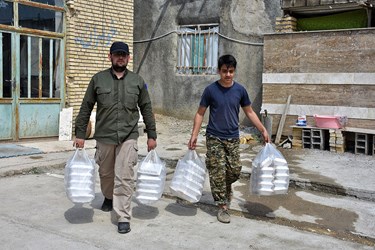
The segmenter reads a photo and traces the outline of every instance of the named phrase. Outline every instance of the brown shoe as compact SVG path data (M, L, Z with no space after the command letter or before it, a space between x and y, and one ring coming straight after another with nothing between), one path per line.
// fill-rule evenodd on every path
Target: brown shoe
M219 208L217 216L218 221L219 221L223 223L230 223L230 215L228 211L228 209Z

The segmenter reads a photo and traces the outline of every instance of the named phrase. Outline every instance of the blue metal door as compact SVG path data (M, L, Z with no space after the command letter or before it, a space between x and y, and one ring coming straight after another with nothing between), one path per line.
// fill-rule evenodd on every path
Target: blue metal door
M13 108L12 92L13 92L12 67L12 37L11 33L7 33L1 32L0 35L0 98L0 139L12 139L12 134L13 122L12 115L14 111Z
M20 1L8 1L0 0L0 16L5 17L0 20L0 140L16 140L27 138L58 136L59 120L59 112L63 108L65 92L64 85L64 35L62 31L63 8L44 4L42 0L37 3Z

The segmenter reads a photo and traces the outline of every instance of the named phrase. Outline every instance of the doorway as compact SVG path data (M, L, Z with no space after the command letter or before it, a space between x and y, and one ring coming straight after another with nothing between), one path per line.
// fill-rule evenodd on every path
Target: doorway
M6 1L0 0L0 16L4 17L0 21L0 140L18 140L26 138L33 138L58 136L59 120L59 114L64 104L65 89L64 84L64 57L63 8L42 3L44 1Z

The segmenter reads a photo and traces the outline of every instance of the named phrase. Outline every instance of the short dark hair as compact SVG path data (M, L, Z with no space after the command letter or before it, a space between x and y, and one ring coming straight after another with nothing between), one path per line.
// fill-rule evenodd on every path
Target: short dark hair
M231 55L227 54L229 55L224 55L219 58L218 61L218 69L220 70L223 65L225 65L229 68L230 67L234 67L232 68L236 69L237 62L235 58Z

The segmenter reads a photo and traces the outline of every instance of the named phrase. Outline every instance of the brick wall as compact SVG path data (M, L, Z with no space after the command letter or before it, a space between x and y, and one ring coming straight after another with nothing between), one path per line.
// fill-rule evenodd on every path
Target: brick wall
M347 127L374 129L375 125L375 103L374 99L375 93L375 51L375 29L361 29L309 32L278 33L265 35L264 40L263 83L263 100L262 109L266 109L273 118L273 133L275 134L282 114L284 110L288 96L292 96L283 131L284 135L290 135L292 131L290 126L295 124L298 115L307 115L308 125L314 125L313 115L338 115L347 116L348 120Z
M67 2L68 8L66 24L66 107L73 107L73 121L78 113L87 86L92 76L99 71L111 66L108 58L109 46L115 41L123 41L129 44L129 48L132 54L133 48L133 0L69 0ZM127 67L132 71L133 65L132 60Z
M358 0L282 0L282 8L285 9L285 8L298 7L318 6L330 5L335 4L346 4L356 2L361 2Z
M375 64L373 63L375 58L375 29L368 29L308 32L302 32L286 34L279 34L267 35L265 38L264 73L329 73L334 72L349 73L371 73L375 72Z

